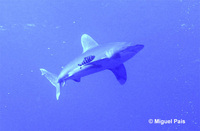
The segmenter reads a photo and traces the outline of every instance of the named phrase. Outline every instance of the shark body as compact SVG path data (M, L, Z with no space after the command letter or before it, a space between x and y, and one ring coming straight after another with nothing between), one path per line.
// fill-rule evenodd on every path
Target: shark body
M46 70L41 68L42 75L44 75L56 88L56 97L58 101L60 94L60 88L64 86L66 81L70 79L71 79L77 82L80 82L81 77L83 77L97 72L102 71L107 69L112 71L116 77L120 84L124 84L126 81L127 77L126 70L123 63L134 56L136 54L142 49L143 49L144 45L135 45L131 43L123 42L117 42L111 43L104 45L100 45L88 35L87 34L83 34L81 38L81 42L83 49L83 53L65 66L58 76L54 74L49 72Z

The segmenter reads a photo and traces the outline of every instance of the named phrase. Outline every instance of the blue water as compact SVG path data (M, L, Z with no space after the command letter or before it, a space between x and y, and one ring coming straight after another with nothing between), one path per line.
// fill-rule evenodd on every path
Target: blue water
M0 131L15 130L177 130L200 130L200 2L197 0L168 0L164 1L160 0L95 0L82 0L78 1L66 0L37 0L23 0L15 1L1 0L0 3L0 112ZM55 89L47 79L41 75L40 68L44 68L53 73L59 74L63 67L74 58L81 54L82 50L80 39L83 33L88 34L100 44L125 41L145 45L144 49L127 62L125 64L128 79L125 85L120 85L113 74L107 70L82 78L81 82L67 81L66 85L61 91L60 99L56 101ZM163 125L154 123L149 124L150 119L172 120L172 123L167 123ZM182 123L174 123L174 119L182 119Z

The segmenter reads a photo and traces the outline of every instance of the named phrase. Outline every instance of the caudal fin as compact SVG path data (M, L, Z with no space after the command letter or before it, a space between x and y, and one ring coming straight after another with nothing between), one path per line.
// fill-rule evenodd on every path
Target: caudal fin
M58 101L60 94L60 84L58 83L58 79L57 75L54 74L49 72L46 70L41 68L40 71L42 72L42 76L43 74L51 83L53 85L56 87L56 97Z

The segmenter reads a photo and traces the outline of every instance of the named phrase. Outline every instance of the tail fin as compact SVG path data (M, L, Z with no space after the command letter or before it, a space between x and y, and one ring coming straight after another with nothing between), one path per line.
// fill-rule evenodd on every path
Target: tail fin
M42 75L44 75L51 83L53 85L56 87L56 97L58 101L60 94L60 84L58 83L58 79L57 75L51 73L44 69L40 69L41 73L42 71Z

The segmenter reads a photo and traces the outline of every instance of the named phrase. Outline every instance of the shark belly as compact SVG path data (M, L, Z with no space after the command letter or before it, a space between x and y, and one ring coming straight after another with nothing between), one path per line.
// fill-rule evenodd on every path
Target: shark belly
M83 69L76 72L76 73L74 72L72 76L66 79L80 79L82 77L96 73L107 69L111 70L112 69L124 63L122 62L124 61L114 59L110 58L112 59L104 59L94 63L91 63L91 65L86 65L85 69L83 66Z
M107 68L105 68L102 66L97 66L91 65L93 66L87 67L87 68L82 70L75 73L71 76L66 79L74 79L72 80L80 79L82 77L96 73L102 71L106 69Z

